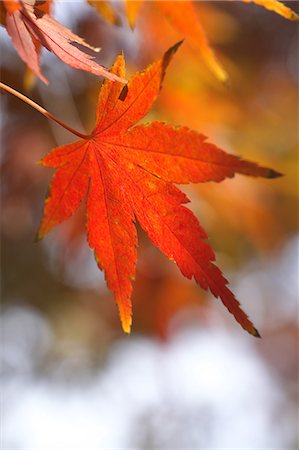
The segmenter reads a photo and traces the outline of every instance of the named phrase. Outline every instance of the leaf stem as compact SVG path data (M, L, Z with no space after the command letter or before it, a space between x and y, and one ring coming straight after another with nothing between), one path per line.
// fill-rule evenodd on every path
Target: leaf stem
M34 108L46 117L54 121L61 126L73 134L83 139L88 139L92 136L81 133L67 125L54 116L45 109L24 95L7 85L1 82L0 83L0 88L8 92L17 97L29 105Z

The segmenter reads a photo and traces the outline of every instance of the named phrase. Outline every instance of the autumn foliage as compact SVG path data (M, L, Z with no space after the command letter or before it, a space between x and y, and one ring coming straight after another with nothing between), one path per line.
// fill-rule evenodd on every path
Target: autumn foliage
M52 52L65 63L77 69L83 70L115 80L124 81L115 76L111 75L105 68L93 61L93 55L91 55L85 50L99 51L99 49L92 47L86 43L78 36L55 20L48 14L50 7L50 2L33 2L19 2L5 1L4 5L7 9L5 22L7 31L11 38L14 45L20 56L32 71L45 82L47 81L40 69L39 60L39 56L41 45ZM82 45L84 52L74 44Z
M93 250L99 268L104 271L108 287L113 293L119 309L122 325L125 332L130 332L132 319L131 295L133 282L135 278L138 244L136 226L137 221L154 244L171 260L175 262L183 275L220 299L239 324L252 335L259 336L258 331L242 309L238 301L228 287L228 283L215 263L215 254L206 240L207 235L194 214L184 206L190 199L174 185L193 183L220 182L237 174L255 177L275 178L281 175L274 170L227 153L209 141L205 135L184 126L174 126L158 121L142 124L138 124L150 110L160 91L169 64L182 42L175 44L158 60L149 65L143 72L137 72L128 83L125 71L125 57L120 53L110 71L95 62L89 50L96 50L50 16L50 2L5 2L4 23L14 45L20 56L34 74L43 81L47 81L40 68L39 56L42 45L68 65L106 78L100 89L96 114L96 125L89 135L82 135L79 141L55 148L42 159L40 164L55 169L44 208L44 212L37 237L41 239L56 226L72 216L82 203L86 201L86 233L89 246ZM221 82L227 82L229 75L209 43L192 2L173 2L155 1L150 7L157 6L188 45L198 50L204 62ZM291 9L277 1L273 0L267 2L253 1L291 20L299 18ZM90 2L110 23L117 23L117 14L109 2ZM133 28L138 15L142 13L142 2L129 1L124 4L130 24Z

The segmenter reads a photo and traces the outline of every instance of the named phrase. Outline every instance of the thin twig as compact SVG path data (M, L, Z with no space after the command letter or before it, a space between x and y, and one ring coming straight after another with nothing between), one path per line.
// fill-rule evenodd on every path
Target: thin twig
M58 119L50 113L45 109L24 95L7 85L1 82L0 83L0 88L8 92L17 97L29 105L34 108L46 117L54 121L67 130L80 138L85 139L90 139L92 135L88 135L81 133L67 125L63 122Z

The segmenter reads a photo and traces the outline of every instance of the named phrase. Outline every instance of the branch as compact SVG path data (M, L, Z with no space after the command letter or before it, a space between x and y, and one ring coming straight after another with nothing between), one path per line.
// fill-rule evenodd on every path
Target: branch
M34 108L46 117L51 120L52 120L73 134L80 138L84 139L88 139L92 136L81 133L74 129L69 126L54 116L45 109L18 91L15 90L9 86L1 82L0 83L0 88L8 92L17 97L29 105Z

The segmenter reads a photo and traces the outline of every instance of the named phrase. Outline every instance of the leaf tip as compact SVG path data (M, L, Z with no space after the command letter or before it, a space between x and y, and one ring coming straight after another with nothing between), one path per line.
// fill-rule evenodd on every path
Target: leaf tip
M129 335L131 334L131 322L132 324L131 318L128 320L122 320L122 328L125 333Z
M276 178L282 177L283 175L283 174L272 169L269 169L267 176L267 178L271 179Z
M132 314L131 303L124 302L124 299L121 299L121 300L116 303L118 303L120 318L123 331L127 334L130 334L131 332L132 318Z
M254 337L259 338L261 338L261 336L257 329L255 328L254 327L251 333Z
M43 236L40 232L40 230L38 230L34 238L34 243L38 243L43 237Z
M175 53L184 42L184 39L182 39L176 43L171 47L170 47L166 53L166 54L169 53L172 55Z
M225 70L222 70L220 74L219 75L219 79L224 86L225 88L230 89L232 88L231 80L228 74Z
M176 43L166 51L163 58L163 62L164 70L165 70L173 56L177 51L184 41L183 39Z
M299 15L295 12L294 11L290 11L289 20L295 21L299 21Z
M126 85L129 81L123 77L125 77L125 63L124 54L123 50L121 50L116 59L111 69L110 70L110 74L115 78L110 80L115 81L117 81L122 83Z
M162 67L161 84L163 80L165 75L166 70L172 58L184 41L185 40L181 40L175 44L166 51L163 57L162 62Z

